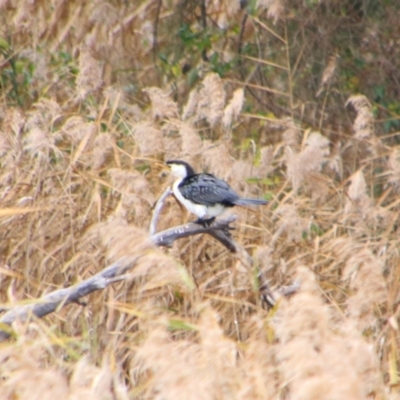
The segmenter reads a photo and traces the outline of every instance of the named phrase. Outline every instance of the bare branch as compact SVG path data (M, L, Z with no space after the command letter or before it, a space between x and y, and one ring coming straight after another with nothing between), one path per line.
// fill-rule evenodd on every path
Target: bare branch
M229 231L230 229L229 224L235 221L237 217L233 215L227 216L229 217L216 219L208 226L204 226L200 224L193 222L171 228L151 236L151 239L154 244L158 246L170 246L176 240L181 238L199 234L206 233L212 236L219 241L232 252L237 252L238 246L231 236Z
M300 288L300 284L299 282L295 282L294 284L288 286L284 286L278 289L277 292L278 292L280 296L288 296L293 294L297 292Z
M10 311L6 312L0 319L0 324L10 325L16 320L24 321L33 315L39 318L43 317L63 307L68 304L79 301L79 299L95 291L104 289L109 285L114 282L127 271L135 266L139 257L127 259L121 259L90 278L70 287L57 290L42 297L31 304L13 307ZM12 335L12 331L1 327L0 330L0 342L5 340Z
M172 193L172 192L169 186L159 198L154 208L149 230L150 235L154 235L156 233L157 229L157 225L159 216L164 204L165 199Z

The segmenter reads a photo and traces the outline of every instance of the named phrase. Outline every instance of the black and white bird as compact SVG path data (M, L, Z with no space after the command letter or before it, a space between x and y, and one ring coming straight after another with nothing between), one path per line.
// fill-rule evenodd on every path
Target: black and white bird
M266 200L240 198L238 194L223 180L219 179L212 174L204 173L195 173L194 169L185 161L175 160L171 160L166 162L172 173L178 178L173 185L173 192L177 200L190 212L196 215L199 218L196 222L207 225L211 223L215 218L221 214L228 208L236 206L261 205L268 204Z

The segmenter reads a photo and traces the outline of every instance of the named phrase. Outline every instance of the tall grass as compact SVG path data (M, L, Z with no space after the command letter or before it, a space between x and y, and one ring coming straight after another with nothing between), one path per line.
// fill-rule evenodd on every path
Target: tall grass
M399 382L398 294L400 289L398 227L400 167L397 131L385 137L372 100L361 94L340 92L342 109L332 111L337 123L332 126L329 89L334 83L336 58L320 71L315 110L303 109L304 120L299 115L301 90L295 85L300 59L292 60L290 37L279 35L289 28L283 2L269 2L269 16L277 23L269 25L261 7L257 18L242 19L244 11L218 8L215 1L209 7L210 16L221 25L233 18L244 23L242 40L275 32L281 50L277 59L286 69L271 89L281 92L273 98L281 113L260 109L272 99L267 96L254 100L268 83L260 80L251 92L242 90L246 81L230 70L223 78L206 66L191 85L185 76L154 63L154 53L169 41L163 24L178 5L168 7L155 1L145 1L134 7L125 3L59 2L50 8L46 2L1 5L6 20L0 34L5 41L0 62L5 71L16 60L21 66L36 65L27 82L14 70L14 85L2 75L0 142L0 299L2 311L36 299L44 294L87 278L121 257L142 253L141 260L126 280L88 297L86 305L72 304L43 319L14 323L15 337L0 345L0 398L45 398L236 399L396 399ZM232 210L239 217L233 235L255 259L253 270L209 237L197 236L175 242L171 248L141 248L146 239L153 205L172 179L162 169L163 160L181 158L226 180L242 195L270 199L268 207ZM274 288L300 281L300 293L280 300L272 310L261 301L256 281L260 272ZM171 196L167 201L159 221L160 230L191 219ZM154 43L154 29L158 23L158 42ZM230 51L219 50L228 60Z

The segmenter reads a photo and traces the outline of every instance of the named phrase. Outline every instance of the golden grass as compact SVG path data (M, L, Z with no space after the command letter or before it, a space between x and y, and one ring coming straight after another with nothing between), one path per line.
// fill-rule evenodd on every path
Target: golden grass
M41 320L13 324L16 336L0 346L0 399L42 399L52 398L124 399L396 399L399 383L399 342L398 309L400 286L398 229L400 173L399 150L376 135L371 105L365 96L353 95L347 103L355 109L352 132L337 131L341 143L334 142L321 130L305 129L292 118L253 119L250 113L239 114L247 98L241 89L208 72L192 91L187 102L172 97L170 88L157 83L146 17L154 17L156 1L144 1L137 10L100 3L97 8L77 2L59 3L51 13L44 2L36 3L28 19L27 4L8 10L8 29L14 33L15 47L35 50L38 43L46 43L53 54L66 46L80 71L75 79L43 51L35 55L46 67L47 78L35 77L37 100L22 107L10 104L4 94L1 99L0 142L0 308L4 310L89 277L121 257L135 255L148 236L152 207L171 180L162 169L163 160L183 157L199 170L207 170L225 179L244 196L271 198L268 207L232 210L239 217L233 235L255 258L253 271L208 236L183 239L167 249L147 248L137 266L126 280L88 297L86 307L73 304ZM301 290L269 311L260 299L256 278L261 272L274 288L299 281ZM138 67L148 96L129 97L112 78L112 71L125 68L131 62ZM181 223L189 218L171 197L160 216L159 230ZM283 18L282 2L275 2L270 14L275 19ZM256 126L259 134L257 141L247 131ZM223 25L227 14L220 15L217 20ZM34 30L29 19L38 18Z

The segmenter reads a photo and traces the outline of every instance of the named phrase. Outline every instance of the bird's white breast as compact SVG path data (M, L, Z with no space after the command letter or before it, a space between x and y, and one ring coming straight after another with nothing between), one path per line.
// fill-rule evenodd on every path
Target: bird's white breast
M173 185L173 192L178 201L190 212L194 214L199 218L203 219L204 218L210 218L218 216L225 211L225 207L221 204L217 204L208 207L204 205L194 203L185 198L180 191L178 187L182 180L178 179Z

